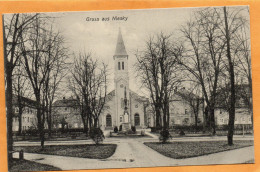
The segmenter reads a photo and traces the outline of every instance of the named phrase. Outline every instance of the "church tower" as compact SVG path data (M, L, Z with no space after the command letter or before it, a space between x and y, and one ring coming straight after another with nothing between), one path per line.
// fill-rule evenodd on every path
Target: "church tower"
M128 64L128 55L126 51L121 31L120 27L119 30L116 47L115 53L113 57L114 61L114 76L115 94L115 98L116 112L115 110L116 116L116 120L115 122L117 126L118 126L125 122L129 122L130 118L128 114L128 120L124 118L126 118L125 112L125 108L129 110L129 85ZM127 113L130 114L129 112Z

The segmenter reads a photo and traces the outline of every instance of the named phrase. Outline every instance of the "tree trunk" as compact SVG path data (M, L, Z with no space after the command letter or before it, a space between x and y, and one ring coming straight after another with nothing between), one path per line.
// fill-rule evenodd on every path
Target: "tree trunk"
M228 25L227 16L226 7L224 7L225 29L225 35L227 43L227 56L229 65L230 83L230 91L231 91L229 115L228 129L228 133L227 137L228 141L228 145L233 145L233 135L234 129L235 111L235 83L234 68L231 55L230 44L230 37Z
M94 128L97 128L98 122L98 118L94 118Z
M37 116L38 124L37 124L39 136L40 136L41 146L42 149L44 149L44 133L43 129L44 123L42 116L42 113L44 113L41 108L40 95L36 90L35 93L35 94L37 106Z
M161 128L160 121L161 116L160 113L160 109L156 104L155 108L156 116L155 115L156 123L155 121L156 127L157 129Z
M210 108L210 123L212 131L212 135L215 135L216 133L215 117L214 111L215 113L214 108Z
M6 97L7 115L7 139L8 157L8 161L11 162L13 157L12 155L13 147L12 129L13 112L13 108L12 97L13 99L12 92L12 75L11 77L9 69L6 65L6 87L7 85L6 92ZM9 163L8 163L9 165L11 164Z
M5 93L6 99L6 106L7 124L7 141L8 159L8 165L10 170L10 165L13 158L12 152L13 150L13 142L12 131L13 125L12 127L13 113L13 106L12 97L13 99L12 92L12 79L13 65L12 67L9 61L8 61L6 49L7 46L6 41L5 29L4 24L4 16L2 17L3 35L4 41L3 39L4 55L5 70L6 84L6 95Z
M19 112L18 116L19 124L18 135L21 135L22 131L22 116L23 108L19 107ZM22 100L17 100L20 101Z
M51 139L52 133L52 123L51 116L49 116L48 125L48 134Z

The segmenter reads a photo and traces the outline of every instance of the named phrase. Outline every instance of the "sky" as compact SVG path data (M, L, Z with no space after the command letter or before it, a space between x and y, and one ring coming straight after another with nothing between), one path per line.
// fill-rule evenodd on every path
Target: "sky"
M130 89L142 95L140 88L141 84L136 83L136 73L133 66L136 61L135 52L144 49L145 42L150 35L156 34L161 32L175 34L176 30L189 19L193 8L175 8L171 9L160 9L138 10L105 11L75 12L53 13L50 15L56 17L54 23L55 25L64 36L68 46L72 52L92 52L94 57L107 63L111 72L110 79L110 85L108 89L111 90L114 88L113 77L113 64L114 66L113 57L115 51L119 29L121 28L122 35L129 58L129 65ZM126 21L119 20L117 21L111 19L115 16L120 17L127 17ZM87 17L92 18L99 18L99 21L86 21ZM102 21L102 18L109 18L109 21Z
M193 12L200 8L171 8L169 9L156 9L134 10L123 10L101 11L73 12L45 13L49 16L54 17L54 21L53 23L54 27L60 31L64 37L66 42L66 46L70 49L71 53L77 53L85 51L87 53L92 52L94 58L104 61L109 67L111 74L109 78L110 82L108 89L110 91L114 89L113 74L114 65L113 56L115 51L119 29L120 27L126 49L129 56L129 65L130 89L141 95L145 94L140 88L141 84L137 81L136 76L137 74L133 66L136 61L135 52L138 50L143 50L145 45L145 41L152 35L162 32L168 34L179 35L178 29L183 25L191 18ZM111 20L114 17L127 17L127 20ZM86 18L99 18L99 21L87 21ZM102 21L102 18L109 18L109 21ZM68 92L64 93L66 97L70 96ZM73 62L73 56L71 56L70 61ZM64 80L64 84L66 84L66 80Z

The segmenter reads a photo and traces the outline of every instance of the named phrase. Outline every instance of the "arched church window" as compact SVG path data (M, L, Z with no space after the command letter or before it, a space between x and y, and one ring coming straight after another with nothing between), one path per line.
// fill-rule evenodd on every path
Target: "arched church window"
M118 62L118 70L120 70L120 62Z
M135 126L140 126L140 118L139 114L135 114L134 119Z
M124 62L122 62L122 70L124 70Z
M106 117L106 125L107 127L111 127L112 125L112 118L110 114L107 114Z

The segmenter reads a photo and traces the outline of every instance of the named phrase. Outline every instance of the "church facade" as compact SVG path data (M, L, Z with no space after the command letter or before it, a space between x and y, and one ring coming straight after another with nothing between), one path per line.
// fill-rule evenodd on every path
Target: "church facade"
M106 129L111 129L116 126L118 127L123 124L128 124L137 128L142 128L147 126L146 112L146 108L148 104L148 99L144 97L140 96L129 88L129 84L128 59L129 57L126 50L121 32L120 28L119 30L115 53L113 57L114 63L114 86L115 86L114 90L110 92L107 96L105 107L99 119L99 124L101 128Z

